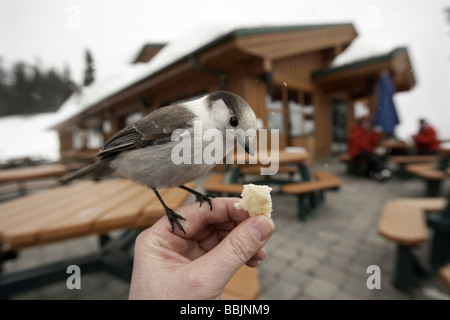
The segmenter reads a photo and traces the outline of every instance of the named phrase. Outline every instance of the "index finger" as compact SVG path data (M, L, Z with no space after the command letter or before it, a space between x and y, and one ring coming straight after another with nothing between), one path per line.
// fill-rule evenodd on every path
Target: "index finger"
M249 217L248 213L244 210L235 208L234 204L241 200L238 198L225 198L216 198L212 199L212 212L208 204L200 206L198 202L183 206L173 210L178 214L184 217L186 220L179 220L185 230L186 236L177 226L172 234L185 238L191 238L207 226L214 225L225 225L230 223L236 225ZM171 227L167 220L168 219L161 219L153 226L157 228L163 227L165 231L172 233ZM158 225L163 222L163 226Z

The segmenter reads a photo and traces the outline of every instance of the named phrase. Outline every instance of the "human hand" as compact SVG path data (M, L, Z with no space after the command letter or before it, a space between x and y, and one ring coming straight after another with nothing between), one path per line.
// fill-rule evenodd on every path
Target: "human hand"
M380 126L375 126L373 129L373 131L377 133L381 133L383 132L383 128Z
M234 274L244 263L253 268L267 256L263 248L273 233L275 228L273 221L269 217L261 215L250 218L246 210L239 210L234 207L234 203L238 202L239 198L214 198L213 203L213 211L207 206L200 207L197 202L177 209L176 212L187 219L182 221L186 235L177 228L173 233L165 215L150 228L145 230L138 236L135 246L133 273L131 282L129 299L220 299L223 289Z

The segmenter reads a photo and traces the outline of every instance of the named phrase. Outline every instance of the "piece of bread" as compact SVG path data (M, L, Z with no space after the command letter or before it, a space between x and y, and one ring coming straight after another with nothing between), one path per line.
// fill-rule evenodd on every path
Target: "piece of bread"
M243 189L240 202L234 204L235 208L240 209L246 210L249 214L251 216L262 214L266 215L270 217L272 210L272 201L270 193L272 190L272 188L266 185L261 185L247 184L243 186Z

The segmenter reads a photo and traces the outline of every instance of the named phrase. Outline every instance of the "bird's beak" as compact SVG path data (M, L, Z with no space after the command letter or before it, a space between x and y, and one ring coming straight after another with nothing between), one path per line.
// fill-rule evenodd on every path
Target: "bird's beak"
M250 156L254 156L254 150L253 145L249 137L246 140L246 137L240 134L236 134L237 141L244 149Z

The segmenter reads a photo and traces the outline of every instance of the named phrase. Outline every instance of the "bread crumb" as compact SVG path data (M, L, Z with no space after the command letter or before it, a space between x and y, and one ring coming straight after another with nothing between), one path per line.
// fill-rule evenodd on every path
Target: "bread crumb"
M237 203L234 204L236 209L243 209L247 211L251 217L259 214L263 214L271 217L272 207L272 201L270 193L273 189L266 185L261 185L247 184L243 186L243 190L241 196L242 199Z

